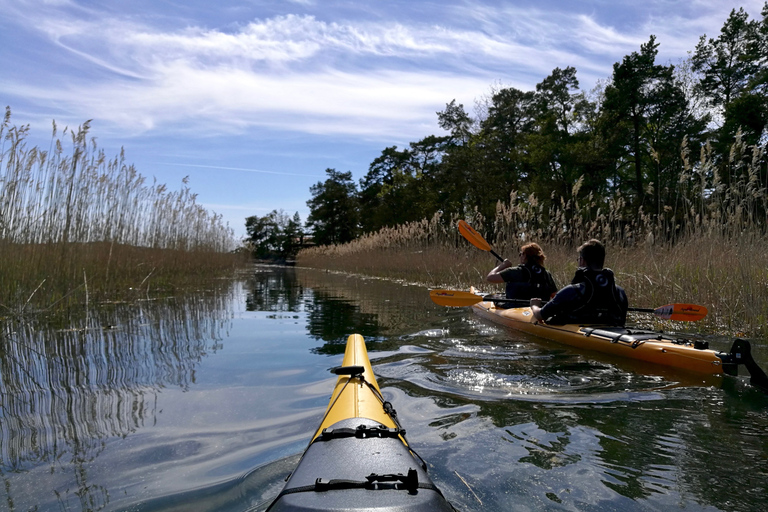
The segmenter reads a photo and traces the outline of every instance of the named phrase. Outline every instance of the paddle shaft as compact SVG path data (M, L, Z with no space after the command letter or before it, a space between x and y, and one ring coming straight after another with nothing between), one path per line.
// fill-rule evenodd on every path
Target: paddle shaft
M478 302L483 301L498 303L507 303L520 304L526 306L530 305L530 300L518 299L501 299L488 296L478 296L479 299ZM657 309L647 308L636 308L630 307L626 310L633 312L655 313ZM550 301L541 300L541 304L543 305Z
M517 305L523 307L530 305L530 300L498 298L491 296L483 296L470 292L440 289L442 290L430 290L430 298L439 305L450 307L467 307L484 301ZM685 321L697 321L707 316L707 309L703 306L692 304L682 304L676 303L654 308L628 308L628 311L644 313L651 313L663 319ZM543 305L549 301L542 301Z

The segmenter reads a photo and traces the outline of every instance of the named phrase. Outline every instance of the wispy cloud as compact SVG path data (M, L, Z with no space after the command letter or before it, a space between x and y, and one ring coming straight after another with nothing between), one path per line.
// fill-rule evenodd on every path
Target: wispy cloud
M494 81L530 89L556 67L575 66L585 87L610 74L612 63L634 50L652 33L677 52L692 50L703 20L671 10L667 16L649 16L628 27L610 23L595 13L574 7L558 11L468 2L447 5L442 17L426 23L391 20L343 19L331 23L310 15L287 14L258 19L225 29L191 25L183 28L168 28L148 20L88 8L69 0L47 1L43 8L11 8L7 1L0 1L29 30L37 30L58 47L91 64L93 72L62 81L5 79L2 83L5 92L41 102L54 102L80 118L97 117L138 133L152 129L201 130L229 133L254 128L376 137L404 136L415 137L435 129L435 111L456 97L467 104L486 92ZM294 0L304 8L313 6L313 1ZM700 15L708 20L713 11L711 6ZM620 2L605 7L632 8Z

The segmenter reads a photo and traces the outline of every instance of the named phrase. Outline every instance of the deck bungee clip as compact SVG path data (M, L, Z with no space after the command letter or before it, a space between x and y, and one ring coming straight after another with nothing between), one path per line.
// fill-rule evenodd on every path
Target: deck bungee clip
M355 428L347 428L323 429L322 433L314 441L329 441L327 440L349 437L354 437L359 439L370 438L394 438L405 434L405 430L401 428L390 428L380 425L372 427L362 424Z
M427 466L426 462L410 445L405 436L407 431L400 425L396 411L391 403L383 398L378 388L366 380L364 374L365 370L364 366L343 366L331 368L330 372L339 376L349 376L349 379L336 397L337 401L346 387L352 379L356 379L368 387L381 404L384 412L397 427L391 428L380 425L373 427L369 427L363 424L354 429L334 429L340 433L336 434L333 430L325 429L310 442L311 444L319 440L326 434L326 440L338 437L375 438L400 437L403 443L413 455L421 461L422 468L426 470ZM326 416L334 405L330 404Z

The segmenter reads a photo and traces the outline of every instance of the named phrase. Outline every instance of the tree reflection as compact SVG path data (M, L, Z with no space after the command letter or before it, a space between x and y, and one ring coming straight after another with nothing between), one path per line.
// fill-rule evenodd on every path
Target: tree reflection
M292 267L283 267L264 265L257 265L249 283L249 291L246 297L246 311L255 311L294 312L300 311L305 298L304 287L297 281L295 272Z

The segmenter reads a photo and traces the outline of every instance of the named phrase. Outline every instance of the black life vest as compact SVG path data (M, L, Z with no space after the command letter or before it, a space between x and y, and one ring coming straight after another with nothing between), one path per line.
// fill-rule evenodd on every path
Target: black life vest
M507 299L513 299L528 300L532 298L537 298L548 299L552 293L556 291L545 269L539 265L527 263L523 265L518 265L517 268L523 271L527 276L527 281L507 282L505 292Z
M625 325L627 310L626 299L616 286L613 272L609 269L595 270L581 267L577 270L571 285L583 284L583 301L565 315L569 318L565 323L595 323L613 325Z

